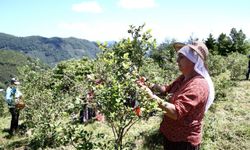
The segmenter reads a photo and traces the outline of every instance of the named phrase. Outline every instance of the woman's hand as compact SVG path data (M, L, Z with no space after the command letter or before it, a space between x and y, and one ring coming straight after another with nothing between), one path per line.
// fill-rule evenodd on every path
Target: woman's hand
M144 85L140 87L142 88L142 89L146 91L150 98L153 99L155 95L154 94L151 90L150 88L145 85Z
M141 77L135 82L141 87L146 85L145 82L146 82L146 78L145 77Z
M136 82L142 89L146 91L150 98L153 98L154 95L150 88L147 86L145 82L146 82L146 78L144 77L140 77Z

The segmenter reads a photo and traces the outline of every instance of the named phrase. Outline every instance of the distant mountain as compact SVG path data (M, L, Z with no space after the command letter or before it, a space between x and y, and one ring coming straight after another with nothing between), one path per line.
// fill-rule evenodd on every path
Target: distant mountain
M38 58L45 63L51 66L53 66L59 62L65 60L76 58L76 59L81 58L85 56L89 58L95 58L97 53L101 51L100 50L95 42L91 42L87 40L74 38L73 37L67 38L61 38L57 37L47 38L39 36L18 37L11 35L3 33L0 33L0 49L19 51L31 57Z
M6 88L6 86L9 82L12 77L18 77L19 75L19 67L21 67L27 65L31 67L35 67L45 69L49 68L50 67L34 59L19 52L11 50L0 50L0 89L2 88Z

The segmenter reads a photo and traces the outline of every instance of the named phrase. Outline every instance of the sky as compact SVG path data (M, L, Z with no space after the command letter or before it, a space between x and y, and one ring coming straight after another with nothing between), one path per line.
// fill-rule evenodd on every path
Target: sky
M160 43L165 41L174 39L182 42L186 41L191 37L203 40L207 38L211 32L215 39L222 33L229 35L231 29L236 27L237 31L241 29L246 35L248 40L250 37L250 0L0 0L0 32L20 37L37 35L47 37L74 37L94 41L117 41L130 36L127 32L129 25L139 26L145 23L145 30L151 29L153 37Z

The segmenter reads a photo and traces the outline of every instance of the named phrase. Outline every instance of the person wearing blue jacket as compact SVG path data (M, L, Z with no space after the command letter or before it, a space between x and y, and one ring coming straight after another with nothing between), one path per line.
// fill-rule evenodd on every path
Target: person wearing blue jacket
M14 135L17 131L18 129L19 113L20 110L15 107L16 102L21 99L22 95L22 94L18 88L17 86L21 83L14 78L12 78L10 82L10 86L6 89L6 97L5 99L8 105L10 113L11 113L12 119L11 117L10 132L9 130L10 135Z

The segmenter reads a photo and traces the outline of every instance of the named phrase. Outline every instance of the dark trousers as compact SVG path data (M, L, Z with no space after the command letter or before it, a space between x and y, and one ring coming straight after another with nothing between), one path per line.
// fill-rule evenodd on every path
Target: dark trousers
M85 106L80 112L80 116L79 120L80 118L80 123L82 123L86 122L91 119L95 117L96 115L96 114L93 108L90 108Z
M248 80L249 79L250 69L249 67L248 70L246 74L246 80Z
M19 114L19 110L15 108L10 108L9 110L11 114L12 118L11 118L10 133L10 134L14 134L15 132L18 128Z
M174 142L170 141L165 138L164 143L164 150L198 150L200 149L200 145L194 146L190 143L188 142Z

